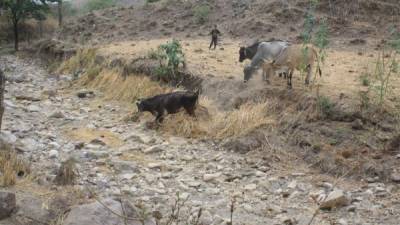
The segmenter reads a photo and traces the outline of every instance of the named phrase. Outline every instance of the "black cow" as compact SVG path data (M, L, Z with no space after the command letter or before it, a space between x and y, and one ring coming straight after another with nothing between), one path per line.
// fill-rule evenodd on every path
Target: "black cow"
M139 112L144 112L146 111L152 113L156 117L155 122L160 123L163 121L165 112L168 114L174 114L178 112L183 107L189 115L195 117L195 109L199 94L199 91L194 92L186 91L179 91L177 92L169 93L165 94L157 95L156 96L144 99L139 99L136 103Z

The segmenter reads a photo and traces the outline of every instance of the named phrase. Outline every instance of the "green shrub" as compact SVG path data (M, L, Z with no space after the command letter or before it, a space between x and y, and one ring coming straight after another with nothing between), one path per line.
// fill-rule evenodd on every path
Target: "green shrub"
M196 6L194 9L194 15L196 19L197 22L201 24L205 23L208 19L211 10L210 7L206 4L201 4L203 5Z
M366 74L362 74L360 77L361 83L363 86L368 86L370 85L370 81L369 74L365 73Z
M146 3L152 3L160 1L161 0L146 0Z
M334 109L334 102L333 104L329 97L325 96L319 96L317 99L317 104L318 110L319 110L321 114L328 116L332 114Z
M152 50L148 53L148 57L159 61L160 65L155 72L159 79L166 80L177 79L177 71L180 64L184 65L184 56L183 52L182 47L179 41L174 39L170 42L160 45L157 50Z
M115 0L88 0L84 6L85 11L90 12L96 10L98 10L108 8L115 6L116 2Z

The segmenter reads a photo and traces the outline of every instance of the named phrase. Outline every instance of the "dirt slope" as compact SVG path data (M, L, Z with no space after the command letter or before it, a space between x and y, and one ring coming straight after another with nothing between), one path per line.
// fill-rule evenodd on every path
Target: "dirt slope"
M212 24L218 24L225 37L240 38L244 42L259 38L263 39L274 38L288 39L294 41L302 31L303 21L309 2L305 0L288 1L272 0L249 0L241 1L237 0L196 1L165 0L155 3L126 8L113 8L83 16L67 23L59 33L58 38L62 40L85 44L107 43L124 40L151 39L166 37L175 37L196 38L207 35ZM327 17L332 37L362 38L379 37L388 33L389 28L399 23L400 8L396 1L387 0L383 1L350 1L342 0L334 2L323 0L317 10L319 18ZM199 24L194 12L196 7L203 4L208 4L211 9L207 22Z

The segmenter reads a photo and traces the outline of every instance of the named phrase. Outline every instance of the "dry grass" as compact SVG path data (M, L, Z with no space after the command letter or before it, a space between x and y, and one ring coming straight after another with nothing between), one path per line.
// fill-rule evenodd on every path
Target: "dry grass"
M96 49L81 49L77 51L77 52L74 56L63 62L60 66L57 72L60 73L66 73L64 72L73 73L77 71L77 70L85 68L88 72L89 71L95 66Z
M92 79L84 76L81 81L89 87L99 89L104 92L106 100L116 100L121 101L132 102L139 98L149 97L154 95L164 93L170 90L170 88L160 86L158 82L152 81L146 76L136 75L132 75L124 77L119 74L118 71L108 70L104 70L90 82L86 79Z
M197 118L193 118L182 112L174 115L168 115L161 127L161 130L165 133L180 136L195 138L204 137L220 139L231 137L237 137L245 135L258 128L265 125L272 124L274 120L270 117L268 117L268 110L269 102L257 103L248 103L243 105L238 109L231 111L219 111L213 107L212 101L204 97L199 99L199 104L196 110Z
M77 177L76 170L76 163L74 159L72 158L71 158L63 162L62 162L62 163L57 173L57 175L55 179L55 183L59 185L72 185L74 184Z
M24 176L30 172L29 166L26 161L25 161L20 157L18 156L14 150L10 148L8 148L0 150L0 186L11 186L16 184L17 179L17 175Z

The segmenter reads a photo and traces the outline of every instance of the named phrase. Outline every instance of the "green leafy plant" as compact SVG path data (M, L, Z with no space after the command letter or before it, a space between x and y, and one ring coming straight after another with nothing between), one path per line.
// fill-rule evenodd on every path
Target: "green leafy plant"
M195 17L197 22L201 24L207 22L209 15L211 10L209 5L205 4L201 4L203 5L196 6L194 9L194 17Z
M316 8L319 4L319 0L309 0L309 8L306 14L303 27L303 31L301 35L303 42L304 47L303 52L304 57L306 57L308 53L308 49L306 45L311 43L318 48L318 52L317 67L321 67L320 63L325 61L326 55L326 49L329 45L328 34L328 26L326 18L323 18L317 21L316 14ZM302 65L301 70L302 75L308 66L306 65Z
M149 52L148 56L149 58L159 60L160 65L155 72L159 79L168 80L177 79L179 66L181 64L185 66L184 55L181 44L178 40L173 39L172 41L165 44L160 45L157 50L153 50Z

